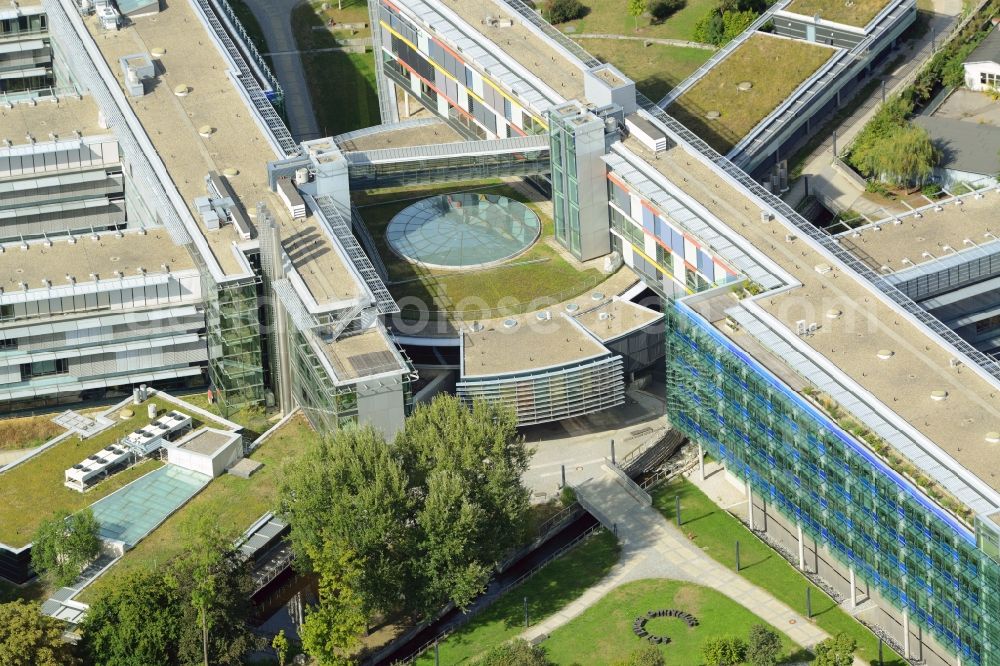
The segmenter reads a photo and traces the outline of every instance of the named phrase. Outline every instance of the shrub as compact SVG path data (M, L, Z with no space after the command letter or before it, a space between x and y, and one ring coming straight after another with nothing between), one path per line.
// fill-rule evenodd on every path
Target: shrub
M572 487L567 485L562 488L560 492L560 502L563 507L569 507L577 501L576 492Z
M648 9L655 23L661 23L681 9L686 5L686 0L652 0L649 5Z
M711 638L703 644L702 653L708 666L734 666L746 660L747 643L741 638L729 636Z
M812 666L852 666L854 659L854 653L856 646L856 640L843 632L836 636L825 640L816 645L815 652L816 658Z
M748 637L746 659L752 666L776 666L781 652L781 641L779 635L771 629L761 624L756 624L751 627Z
M522 639L515 640L496 646L475 661L476 666L549 666L550 662L547 658L543 648L533 645Z
M553 24L557 24L579 19L586 13L586 9L579 0L547 0L545 7L545 14L548 21Z
M632 651L626 660L617 662L615 666L665 666L665 660L659 648L650 644L644 646Z

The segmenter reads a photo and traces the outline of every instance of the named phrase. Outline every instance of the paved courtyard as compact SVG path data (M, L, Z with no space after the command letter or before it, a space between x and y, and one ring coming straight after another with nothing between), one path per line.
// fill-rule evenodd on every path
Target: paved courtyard
M625 405L586 416L530 428L525 434L528 444L536 450L524 479L525 483L533 492L533 502L543 502L558 496L561 483L561 466L565 464L567 484L575 485L589 478L601 476L601 466L611 454L611 439L615 440L616 456L620 458L666 429L665 404L660 396L644 391L628 391Z

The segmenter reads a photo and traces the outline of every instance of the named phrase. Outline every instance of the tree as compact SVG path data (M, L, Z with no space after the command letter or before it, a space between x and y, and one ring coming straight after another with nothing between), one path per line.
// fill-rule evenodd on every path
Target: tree
M203 581L195 578L203 573L196 570L210 559L203 554L186 555L170 561L158 571L141 571L123 574L94 601L81 627L81 646L88 662L97 666L147 666L151 664L185 664L204 663L206 650L204 627L209 627L207 653L211 664L240 664L244 655L259 645L248 624L250 583L246 570L236 562L227 547L210 575L215 579L214 597L204 596L205 605L196 606L191 602L196 591L205 592ZM188 540L188 550L200 548L201 544Z
M522 639L517 639L494 647L487 652L474 662L478 666L548 666L552 663L547 659L544 648L533 645Z
M728 636L730 637L712 637L704 643L702 649L703 656L708 666L733 666L744 661L746 657L747 649L746 643L741 638Z
M184 603L180 604L182 615L181 627L178 637L178 659L184 663L240 664L245 653L259 646L260 641L255 637L249 627L251 582L245 563L239 560L232 548L233 536L225 534L218 525L216 516L205 510L192 513L180 527L185 547L184 555L173 561L166 576L168 582L183 591Z
M95 559L100 551L99 525L90 509L86 508L72 515L64 511L58 512L51 518L42 522L33 538L31 555L33 569L58 586L66 586L72 584L91 561Z
M41 613L40 604L19 600L0 605L0 663L4 666L68 666L78 663L69 644L62 639L63 629L62 623Z
M484 591L492 570L490 564L468 547L481 539L485 515L483 508L478 504L459 474L452 470L434 470L428 478L427 495L424 506L418 516L418 521L423 533L421 548L426 553L424 573L426 578L428 605L432 606L444 599L449 599L464 611L473 599Z
M652 0L649 5L649 11L656 23L661 23L685 6L685 0Z
M638 31L638 20L647 10L647 0L628 0L628 13L635 19L635 31Z
M747 643L746 660L753 666L775 666L778 662L782 649L780 637L775 631L761 624L756 624L751 627L748 637Z
M299 566L321 574L335 571L345 553L349 553L362 573L354 583L367 611L415 610L420 596L414 580L419 555L416 548L417 536L412 528L416 518L410 479L397 455L373 427L339 429L331 438L314 443L286 474L280 494L280 513L290 521L292 546Z
M758 13L750 9L739 11L724 11L722 15L723 29L723 43L727 43L741 34L757 19Z
M854 659L854 654L856 647L856 640L845 633L839 633L835 637L829 638L817 644L815 650L816 657L812 666L852 666Z
M321 575L319 586L319 604L309 610L300 631L304 651L316 658L322 666L345 666L351 663L350 654L359 644L358 636L367 629L367 615L360 595L356 592L360 570L349 553L343 552L337 557L337 566L324 571ZM324 563L332 558L323 558Z
M279 666L285 666L289 648L289 642L282 628L274 637L271 644L272 647L275 651Z
M547 0L544 12L548 21L553 24L563 23L581 18L587 11L585 6L578 0Z
M425 501L418 509L418 523L423 529L424 556L421 569L426 576L425 612L434 609L447 599L463 607L488 578L488 572L504 553L524 542L530 496L521 479L528 466L530 452L518 434L516 416L512 410L484 402L476 402L470 409L454 396L440 395L431 404L416 408L393 443ZM460 529L452 530L440 521L460 518Z
M632 651L626 660L620 662L615 666L665 666L665 660L662 653L659 648L651 644L647 644Z
M514 411L480 402L470 408L453 396L439 396L430 404L417 407L391 445L373 427L346 428L313 445L285 475L280 492L279 513L289 521L297 566L316 573L337 591L322 595L319 607L313 610L313 626L340 632L337 638L314 643L312 652L326 654L331 663L350 648L345 635L365 625L357 623L377 611L426 616L450 601L463 608L483 591L498 560L511 549L524 543L531 496L521 481L531 455L518 433ZM345 561L351 562L351 576L343 571ZM341 608L323 608L331 604L342 604Z
M132 666L173 663L177 661L177 639L180 631L182 595L175 585L168 584L160 574L146 571L125 574L105 590L91 606L81 627L82 635L81 647L89 663L97 665Z

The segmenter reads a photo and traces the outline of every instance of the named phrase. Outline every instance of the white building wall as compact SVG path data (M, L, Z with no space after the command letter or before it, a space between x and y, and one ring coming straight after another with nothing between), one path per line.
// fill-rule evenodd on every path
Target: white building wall
M980 62L976 63L967 63L964 65L965 73L965 86L971 90L976 91L983 91L993 87L1000 91L1000 63L986 62ZM988 85L990 84L982 81L983 77L998 82L993 86Z

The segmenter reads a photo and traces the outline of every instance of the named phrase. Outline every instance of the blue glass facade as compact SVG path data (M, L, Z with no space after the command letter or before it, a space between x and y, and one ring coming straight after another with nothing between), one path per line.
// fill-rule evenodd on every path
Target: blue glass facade
M674 425L701 444L789 520L801 525L804 533L817 541L900 610L907 609L911 620L964 663L1000 665L1000 565L977 546L977 532L944 510L806 399L796 393L682 302L669 302L666 309L668 413Z

